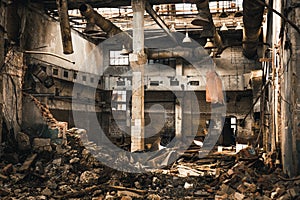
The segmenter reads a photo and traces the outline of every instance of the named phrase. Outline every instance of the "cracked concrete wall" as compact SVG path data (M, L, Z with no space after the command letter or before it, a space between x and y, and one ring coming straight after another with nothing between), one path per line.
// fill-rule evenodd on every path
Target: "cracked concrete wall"
M17 134L21 130L22 116L22 96L23 74L24 69L23 58L23 54L13 49L7 52L5 56L5 64L1 70L2 82L1 95L3 99L3 109L2 107L4 121L9 132Z
M1 17L0 22L0 143L8 139L9 136L13 136L21 130L22 114L22 95L23 73L24 69L23 58L23 54L18 50L17 41L17 37L20 30L18 29L21 28L15 24L19 24L18 17L20 16L12 16L18 12L13 10L17 4L7 4L1 0L0 5L0 13ZM11 25L16 25L14 27Z
M299 66L300 58L299 59L300 51L300 33L295 30L291 25L287 24L285 28L281 49L286 53L280 55L283 61L281 64L282 73L284 73L282 79L281 88L281 95L282 117L281 121L282 139L282 155L284 163L284 169L289 175L294 176L300 173L300 164L299 160L300 150L300 125L299 121L300 115L300 84L299 80L300 72ZM299 27L300 23L299 19L300 17L300 7L296 7L291 10L288 16L292 21L294 23ZM298 1L294 0L287 2L287 6L291 6L296 5Z
M284 20L272 12L269 19L270 21L270 29L268 37L268 42L272 44L272 57L273 61L272 66L272 77L268 99L270 102L270 122L267 124L270 128L270 132L265 142L272 148L266 149L271 152L275 150L278 159L281 159L284 172L288 174L291 177L300 174L300 164L299 160L300 150L300 126L299 122L300 112L300 104L299 100L300 96L300 85L299 81L300 71L299 67L300 43L300 33L296 30L288 23L279 23ZM300 10L299 6L295 6L299 2L296 0L286 1L281 2L273 1L273 8L283 11L285 9L290 11L286 15L298 28L300 24Z
M37 51L48 52L53 53L68 59L76 63L74 64L66 61L52 56L46 55L42 55L30 54L35 58L68 69L84 71L95 74L99 74L99 69L96 67L84 66L84 63L88 60L93 66L97 66L97 59L101 62L101 58L96 58L89 56L91 52L95 47L95 45L81 37L79 33L72 30L72 40L74 51L74 53L69 55L64 55L62 45L61 39L59 22L55 21L45 14L42 13L37 10L28 9L24 18L24 24L25 30L21 37L21 44L25 50L32 50Z

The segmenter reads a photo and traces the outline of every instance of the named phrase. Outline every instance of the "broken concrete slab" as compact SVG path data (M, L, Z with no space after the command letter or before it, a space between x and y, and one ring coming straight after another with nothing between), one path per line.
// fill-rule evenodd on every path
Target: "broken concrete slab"
M34 138L33 143L33 150L39 152L45 151L50 152L52 151L51 143L51 139L49 138Z

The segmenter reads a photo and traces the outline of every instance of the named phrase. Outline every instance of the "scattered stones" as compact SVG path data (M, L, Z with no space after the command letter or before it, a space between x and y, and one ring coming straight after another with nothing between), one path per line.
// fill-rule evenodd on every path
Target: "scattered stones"
M77 163L81 160L80 159L76 157L74 158L69 161L71 163L69 164Z
M47 196L51 196L52 195L52 191L48 188L44 188L46 189L42 190L41 194Z
M90 171L87 171L83 172L80 176L80 182L83 183L89 184L96 183L99 177L98 176L96 173Z
M92 199L96 200L113 199L120 199L124 200L139 199L155 200L168 199L210 199L223 200L232 199L241 200L256 199L260 200L271 199L296 199L300 197L300 179L284 179L284 175L281 170L268 170L260 160L253 157L248 161L244 157L226 156L216 158L211 155L209 159L188 160L182 159L171 166L163 169L140 174L121 172L103 165L95 159L93 152L100 148L93 142L83 143L78 135L84 135L85 131L74 129L74 131L67 131L65 145L54 145L50 139L42 138L35 138L31 149L25 152L16 151L19 163L10 163L7 159L0 162L0 199L32 199L36 200L68 199ZM258 155L253 149L248 149L246 153ZM108 155L96 154L103 157Z

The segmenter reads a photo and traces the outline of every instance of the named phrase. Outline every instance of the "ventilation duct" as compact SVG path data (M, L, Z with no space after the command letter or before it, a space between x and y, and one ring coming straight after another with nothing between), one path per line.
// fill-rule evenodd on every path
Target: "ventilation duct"
M94 10L90 5L86 4L82 4L79 9L82 15L86 18L87 22L87 23L91 24L95 23L98 26L105 32L107 33L109 37L110 37L117 34L122 32L122 30L110 21L106 19Z
M209 1L207 0L196 0L191 3L195 3L197 7L198 12L198 16L191 22L193 25L203 26L203 31L201 35L201 37L209 37L214 39L214 42L217 48L218 48L218 52L222 52L223 48L224 48L223 43L220 36L216 30L216 28L214 25L211 13L210 12L209 5Z
M261 5L251 0L244 0L243 3L243 22L244 26L243 39L243 52L244 56L250 59L255 59L257 56L257 48L261 31L262 22L263 20L264 6Z
M63 48L63 53L66 54L72 54L73 52L72 40L71 35L71 30L69 21L68 10L68 4L67 0L57 0L57 5L60 23L61 32Z

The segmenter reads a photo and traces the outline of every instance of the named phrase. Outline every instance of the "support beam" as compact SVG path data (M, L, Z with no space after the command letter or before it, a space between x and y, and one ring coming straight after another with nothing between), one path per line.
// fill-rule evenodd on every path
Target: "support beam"
M153 9L149 2L147 0L146 5L146 10L147 12L153 19L164 31L177 45L178 42L174 36L173 36L168 27L165 23L157 14Z
M131 152L142 150L144 150L144 65L146 62L146 56L144 52L144 18L145 4L145 0L132 0L133 18L133 53L129 57L131 66L133 71L132 74L132 108L131 131Z
M72 42L70 25L69 21L68 10L68 4L67 0L56 0L58 11L60 21L61 35L62 36L63 52L65 54L71 54L73 53L73 49Z

